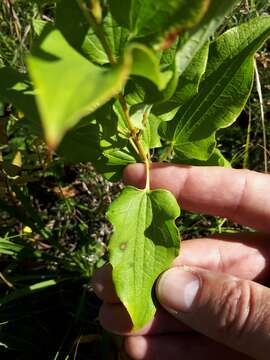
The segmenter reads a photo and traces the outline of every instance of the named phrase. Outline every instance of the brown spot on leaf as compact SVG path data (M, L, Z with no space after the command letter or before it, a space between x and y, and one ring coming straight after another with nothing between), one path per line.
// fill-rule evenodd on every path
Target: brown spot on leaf
M127 248L127 243L125 242L123 243L121 243L119 247L119 248L121 251L125 251Z

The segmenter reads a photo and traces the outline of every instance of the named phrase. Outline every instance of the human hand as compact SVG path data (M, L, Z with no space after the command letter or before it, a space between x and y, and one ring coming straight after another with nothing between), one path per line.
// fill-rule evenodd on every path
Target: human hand
M196 167L154 164L151 171L151 188L167 188L175 195L184 209L228 218L238 223L252 227L262 232L244 234L218 235L212 238L183 241L180 256L174 260L173 267L162 275L157 283L156 290L157 297L161 305L158 309L155 317L151 323L136 333L131 331L132 324L126 311L115 294L111 277L111 269L108 265L98 271L93 280L93 286L98 296L104 301L100 313L100 319L102 326L111 332L126 336L125 347L128 354L135 359L157 360L166 358L170 360L178 359L203 360L226 359L237 360L253 358L261 360L270 359L270 289L264 285L270 284L270 244L269 240L270 226L270 176L249 171L218 168ZM132 165L125 170L125 182L139 187L145 186L144 165Z

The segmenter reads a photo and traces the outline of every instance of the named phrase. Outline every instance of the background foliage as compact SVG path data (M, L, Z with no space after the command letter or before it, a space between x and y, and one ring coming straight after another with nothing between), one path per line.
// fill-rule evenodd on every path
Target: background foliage
M17 126L20 115L8 104L0 103L0 161L3 154L6 161L1 161L0 172L0 348L1 358L28 359L34 358L45 359L102 359L118 358L114 340L100 329L97 318L99 304L91 290L90 279L94 269L106 262L106 246L111 230L104 216L109 203L119 192L121 185L105 182L93 169L90 163L67 167L57 155L52 157L44 144L24 128ZM235 167L264 171L269 165L269 155L263 139L269 140L270 130L268 123L270 115L270 46L269 41L256 56L260 82L263 92L266 129L262 127L262 117L256 84L246 108L233 126L218 133L220 148ZM35 29L41 20L53 22L55 18L55 5L53 1L30 2L25 0L2 0L0 7L0 65L10 65L25 73L25 58L33 41ZM178 223L184 238L200 236L214 232L235 231L237 227L224 219L192 214L185 212ZM227 18L217 34L270 10L267 0L255 1L242 1L231 16Z

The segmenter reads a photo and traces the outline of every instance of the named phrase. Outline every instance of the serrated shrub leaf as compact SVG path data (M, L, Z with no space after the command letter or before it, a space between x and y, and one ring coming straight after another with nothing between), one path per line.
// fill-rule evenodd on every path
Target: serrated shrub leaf
M127 79L131 63L130 59L126 55L124 62L109 69L99 67L91 63L71 47L62 35L60 31L54 28L46 28L41 37L39 43L28 58L28 68L36 90L37 102L44 128L47 143L53 148L57 147L66 132L75 125L84 116L93 112L119 92ZM80 70L78 73L76 69Z
M117 294L127 310L132 320L134 329L139 329L148 323L153 317L155 313L155 306L153 302L151 294L153 285L159 275L171 265L173 260L177 256L179 249L179 235L178 230L175 224L175 220L180 214L179 207L173 195L165 190L156 190L149 192L145 190L139 190L133 187L127 187L111 206L107 215L114 228L114 232L109 245L110 257L110 261L113 267L113 279Z

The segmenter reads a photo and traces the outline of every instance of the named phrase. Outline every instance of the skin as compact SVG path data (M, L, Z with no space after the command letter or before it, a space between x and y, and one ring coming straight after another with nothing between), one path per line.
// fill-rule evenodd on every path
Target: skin
M241 360L252 358L262 360L269 359L270 349L270 268L270 177L256 172L212 167L202 167L180 166L165 164L154 164L151 169L151 188L162 188L170 190L175 196L183 209L228 218L237 223L256 229L254 233L246 233L219 235L210 238L187 240L182 243L180 256L175 259L172 268L163 274L156 285L156 294L160 304L155 317L151 323L136 333L132 332L132 324L126 311L118 299L113 286L110 266L105 266L94 275L93 284L96 293L103 301L100 313L100 321L103 327L111 332L125 336L125 348L128 355L134 359L160 360L165 359L206 360L219 359ZM178 279L183 271L195 276L199 279L199 291L189 311L181 311L175 300L179 295L176 291ZM142 188L145 184L145 170L143 165L138 164L127 167L124 174L124 182ZM162 286L173 273L175 283L167 286L165 295Z

